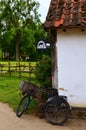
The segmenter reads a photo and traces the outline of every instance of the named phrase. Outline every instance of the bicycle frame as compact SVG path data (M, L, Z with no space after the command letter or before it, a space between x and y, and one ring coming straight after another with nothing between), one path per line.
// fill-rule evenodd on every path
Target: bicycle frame
M67 101L67 97L65 96L59 96L58 93L57 89L43 89L42 87L42 89L33 84L29 82L29 83L25 81L26 82L23 82L20 86L20 90L21 90L23 95L24 95L20 102L20 103L17 110L16 115L19 117L26 111L30 103L30 98L31 96L38 102L39 106L41 109L42 110L43 107L43 111L40 111L41 113L44 112L45 114L45 116L49 123L50 122L52 124L56 125L60 125L64 124L67 120L70 114L71 110L71 108ZM47 94L47 97L45 98L43 97L43 93ZM65 110L65 115L62 115L62 111L63 113ZM20 109L21 107L21 106L25 107L21 109L23 110ZM25 90L24 88L25 85ZM52 119L55 118L54 120ZM59 119L60 118L62 119Z

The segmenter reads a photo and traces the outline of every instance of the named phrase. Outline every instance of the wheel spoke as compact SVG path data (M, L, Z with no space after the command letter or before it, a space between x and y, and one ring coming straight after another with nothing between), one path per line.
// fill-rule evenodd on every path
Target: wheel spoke
M30 97L26 96L24 97L23 97L21 101L20 102L20 103L16 112L16 115L19 117L26 111L30 102Z
M62 103L58 105L48 104L46 107L45 115L47 120L51 123L55 125L60 125L64 124L69 116L69 106L66 106L69 104L62 102L64 103Z

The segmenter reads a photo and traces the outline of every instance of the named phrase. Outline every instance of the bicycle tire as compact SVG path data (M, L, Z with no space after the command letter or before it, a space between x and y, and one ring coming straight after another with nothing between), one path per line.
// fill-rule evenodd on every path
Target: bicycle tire
M58 105L58 104L49 103L46 105L45 112L45 116L48 122L54 125L62 125L66 122L69 117L70 113L70 107L67 101L65 100L63 101Z
M23 113L27 110L30 103L30 96L27 95L23 97L20 102L17 109L16 114L17 117L21 117Z

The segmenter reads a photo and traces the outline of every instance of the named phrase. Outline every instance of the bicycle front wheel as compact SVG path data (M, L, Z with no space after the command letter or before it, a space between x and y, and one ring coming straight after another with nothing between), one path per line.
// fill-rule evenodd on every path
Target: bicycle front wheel
M17 117L21 117L23 113L27 110L30 103L30 96L27 95L23 97L20 102L17 109L16 114Z
M48 103L46 107L45 114L45 116L49 123L53 124L54 125L63 125L67 120L70 114L70 108L69 104L65 101L66 102L61 102L61 104L57 105Z

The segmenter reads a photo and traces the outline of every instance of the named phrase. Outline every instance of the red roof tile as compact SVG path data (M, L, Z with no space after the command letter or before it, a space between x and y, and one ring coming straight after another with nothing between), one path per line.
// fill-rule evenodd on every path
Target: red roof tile
M64 27L75 27L77 26L82 27L86 27L86 0L51 0L51 1L48 13L46 19L45 23L44 24L44 28L56 28L61 26Z

